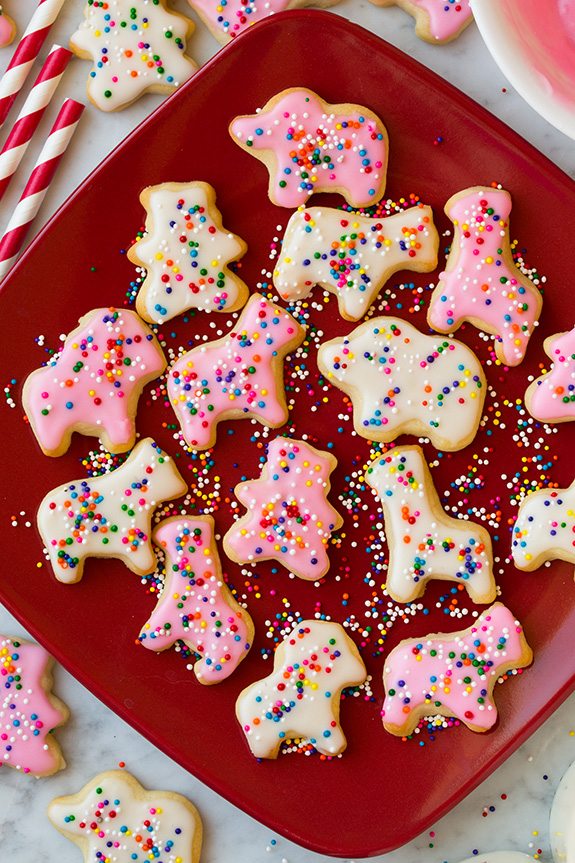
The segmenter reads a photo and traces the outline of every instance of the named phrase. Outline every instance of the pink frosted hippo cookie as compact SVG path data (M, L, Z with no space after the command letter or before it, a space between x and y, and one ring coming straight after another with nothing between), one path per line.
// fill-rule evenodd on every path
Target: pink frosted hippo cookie
M440 44L449 42L457 38L473 19L470 0L370 0L376 6L399 6L415 18L416 26L416 33L419 38L434 44Z
M260 478L241 483L235 489L235 495L248 512L234 523L224 537L224 548L229 558L240 563L255 563L260 560L276 560L300 578L307 580L318 580L326 574L330 564L327 549L331 534L343 524L342 518L327 500L330 488L330 475L337 463L335 457L300 440L277 437L268 446L267 459Z
M250 614L236 602L224 580L214 537L214 520L208 516L190 518L175 516L161 522L154 530L153 540L165 552L165 581L155 609L140 633L139 639L143 646L154 651L163 651L180 639L201 658L194 664L194 673L200 682L206 684L217 683L229 677L246 656L253 642L254 627Z
M69 716L68 708L52 692L52 658L41 646L0 634L0 766L5 766L38 776L52 775L66 766L60 747L51 731L66 722Z
M512 530L512 555L516 568L525 571L533 571L549 560L558 559L575 564L575 479L567 489L543 488L532 492L523 499L520 505L517 518Z
M195 348L181 356L169 371L167 388L170 401L180 424L185 441L195 449L205 449L213 445L216 439L217 425L221 420L253 417L266 426L273 428L283 425L287 420L288 415L283 382L283 359L303 341L305 331L286 310L272 303L259 294L252 294L236 323L226 336Z
M572 330L554 335L546 339L544 343L545 352L553 362L551 370L531 383L525 394L525 404L529 412L534 418L543 422L558 423L575 420L575 326Z
M258 758L277 758L282 743L293 736L309 740L320 753L330 756L339 755L346 747L347 743L339 721L341 691L346 687L362 685L367 676L366 668L355 645L340 624L328 621L308 620L298 623L277 649L274 656L274 670L269 676L253 683L241 692L236 703L236 714L252 753Z
M264 163L270 173L268 193L271 201L278 206L294 208L304 205L309 197L316 192L340 192L353 207L364 207L376 203L385 191L388 151L387 131L379 118L367 108L351 104L328 104L307 88L295 87L281 92L273 97L255 114L236 117L230 125L230 134L238 145Z
M445 209L455 228L451 249L446 266L433 293L429 307L428 320L430 327L442 333L452 333L465 321L495 336L495 351L501 363L514 367L522 362L531 336L541 313L542 297L535 285L514 265L509 238L509 216L511 209L511 197L506 190L487 187L472 187L457 193L448 200Z
M386 657L383 679L386 694L382 710L383 724L387 731L398 736L407 736L413 732L421 718L429 714L456 717L473 731L484 732L492 728L497 719L497 710L493 698L493 690L499 678L513 669L520 669L529 665L533 657L520 624L503 604L498 602L481 614L469 628L458 632L433 634L404 640Z
M338 0L223 0L187 0L213 35L220 43L225 44L254 24L270 15L290 9L303 8L311 5L321 8L326 8L338 2Z
M166 368L166 361L156 337L133 310L94 309L82 317L77 328L67 336L60 352L49 364L31 373L25 382L22 399L31 427L44 453L50 456L60 456L68 450L73 432L98 437L106 449L117 454L133 448L136 436L135 419L139 397L145 385L159 376Z

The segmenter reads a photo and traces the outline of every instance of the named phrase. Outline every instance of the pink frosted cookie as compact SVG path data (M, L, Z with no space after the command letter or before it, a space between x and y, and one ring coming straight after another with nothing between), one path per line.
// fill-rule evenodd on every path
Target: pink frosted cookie
M148 574L154 571L157 562L150 541L152 515L161 502L179 497L187 491L187 486L178 472L173 460L149 437L140 441L123 464L114 470L98 477L73 480L54 489L47 494L40 505L37 517L38 528L48 553L56 578L63 583L73 583L81 581L85 558L90 557L115 557L121 559L131 570L140 575Z
M372 218L325 207L301 208L291 216L285 231L280 255L273 274L274 284L283 300L292 301L307 297L315 285L319 285L337 296L340 315L349 320L358 320L363 317L389 278L399 270L430 272L436 268L439 239L433 220L431 207L419 205L384 218Z
M458 450L468 445L475 437L481 418L487 386L481 364L470 348L457 340L435 335L425 335L403 319L391 317L377 317L363 323L344 338L337 338L321 344L318 353L318 367L327 380L351 397L354 410L353 416L355 432L366 439L389 443L403 434L427 435L435 447L449 451Z
M82 317L77 328L67 336L60 352L48 365L32 372L25 382L22 399L32 429L44 453L50 456L60 456L68 450L73 432L98 437L106 449L117 454L133 447L136 435L135 422L138 400L145 385L163 372L166 366L166 360L155 336L133 310L94 309Z
M381 120L370 110L354 104L328 104L312 91L305 88L286 89L273 97L255 114L236 117L230 125L230 134L237 144L267 165L270 175L268 193L271 201L278 206L293 208L303 205L312 194L326 191L339 192L354 207L368 206L377 202L385 191L388 150L387 132Z
M471 23L473 16L469 0L370 0L375 5L385 7L397 5L415 18L416 26L416 33L419 38L434 44L450 42L458 37L465 27Z
M247 513L231 526L224 538L224 549L230 558L240 563L254 563L260 560L276 560L300 578L313 581L322 578L327 572L330 566L327 549L331 534L342 525L343 520L327 499L330 488L330 475L337 463L335 457L300 440L277 437L268 446L267 459L259 479L240 483L235 489L235 495L247 509Z
M575 326L572 330L554 335L546 339L544 343L545 352L553 362L551 370L531 383L525 394L525 403L529 412L534 418L543 422L558 423L575 420Z
M50 775L64 768L66 764L52 730L66 722L69 715L68 707L52 694L52 673L53 659L41 646L0 634L0 683L2 695L0 699L0 766L7 766L38 776Z
M362 685L367 676L366 668L354 643L340 624L328 621L307 620L299 623L277 648L274 657L274 670L269 676L253 683L241 692L236 703L236 715L252 752L258 758L277 758L282 743L292 737L303 738L310 741L319 752L330 757L342 753L347 745L339 720L341 691L346 687Z
M513 367L522 362L532 333L541 313L542 296L535 286L514 264L509 239L509 216L511 209L511 197L507 191L488 187L472 187L459 192L448 200L444 210L454 224L455 232L446 267L432 296L428 314L428 324L441 333L452 333L465 321L496 336L495 351L500 362Z
M517 568L526 571L533 571L547 561L559 559L575 564L575 479L567 489L545 488L535 490L522 500L516 520L512 530L512 557Z
M139 638L144 647L156 651L163 651L180 639L195 653L201 656L193 668L199 682L206 684L218 683L230 676L247 654L253 642L254 628L250 614L236 602L224 580L214 537L214 520L209 516L189 518L177 516L162 521L153 533L154 542L165 551L165 578L162 591L152 615L142 629Z
M6 47L12 43L16 33L16 27L12 18L4 12L3 8L0 4L0 48Z
M190 309L200 309L206 311L230 312L242 307L248 298L248 287L227 266L242 257L248 249L244 241L224 228L213 187L207 183L197 181L188 183L166 183L144 189L140 196L141 203L147 212L146 234L129 249L128 256L132 262L145 268L147 273L136 298L137 312L147 321L160 324Z
M387 731L398 736L407 736L413 732L421 718L429 714L455 717L473 731L484 732L492 728L497 719L497 710L493 698L493 689L498 680L509 671L526 667L531 663L533 656L520 624L502 603L497 602L479 616L472 626L459 632L433 634L401 641L386 659L383 678L386 693L382 711L383 724Z
M423 595L428 581L434 579L453 581L464 585L472 600L478 604L492 602L496 596L491 538L487 530L474 522L448 516L443 509L422 451L419 446L398 446L372 460L365 474L365 480L376 492L383 510L389 554L386 588L389 595L398 602L410 602Z
M259 294L252 294L235 325L226 336L195 348L181 356L169 371L167 390L187 444L197 449L205 449L215 444L217 423L223 420L253 417L266 426L275 428L285 424L288 416L283 383L283 359L303 341L305 331L288 312L272 303Z
M48 805L48 816L51 822L65 837L79 846L83 853L85 863L142 863L155 860L159 863L198 863L202 844L202 824L198 811L188 799L174 792L144 789L132 775L123 770L111 770L97 775L76 794L55 799Z
M187 0L191 6L218 41L223 44L234 38L249 27L272 14L290 9L303 8L311 5L321 8L328 8L339 0L223 0Z

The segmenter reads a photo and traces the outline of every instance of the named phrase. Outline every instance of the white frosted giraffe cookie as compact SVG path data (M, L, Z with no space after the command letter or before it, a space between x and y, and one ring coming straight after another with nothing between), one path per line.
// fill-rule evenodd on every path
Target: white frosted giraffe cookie
M224 548L229 558L240 563L256 563L260 560L276 560L300 578L306 580L318 580L326 574L330 565L327 548L332 532L342 526L343 520L327 499L330 489L330 475L337 463L335 457L301 440L277 437L269 443L266 462L259 478L240 483L234 490L237 498L246 507L247 513L233 524L224 537Z
M457 38L460 34L473 20L470 0L370 0L374 5L386 7L396 5L402 8L415 19L416 25L415 31L418 37L433 44L444 44Z
M319 369L328 381L351 397L353 405L353 417L355 432L366 439L388 443L403 434L426 435L436 448L448 451L462 449L474 439L480 422L487 386L481 364L471 349L458 340L436 335L425 335L406 321L395 317L377 317L363 323L346 336L336 338L320 345L317 357Z
M506 606L497 602L478 617L471 626L458 632L430 634L403 640L386 657L383 676L385 697L381 714L385 729L396 736L407 736L413 732L421 718L430 714L456 717L474 732L486 732L497 722L497 710L492 693L498 680L510 670L524 668L532 662L533 654L525 638L522 626Z
M81 849L86 863L141 863L156 859L165 863L198 863L202 844L202 824L198 811L188 799L174 792L145 789L131 774L123 770L110 770L97 775L76 794L56 798L48 805L48 817L55 828Z
M341 691L346 687L361 685L367 677L366 668L354 643L340 624L328 621L305 620L295 626L278 647L274 656L274 670L269 676L250 685L239 694L236 704L236 715L252 752L257 758L277 758L283 741L292 737L308 739L321 754L334 756L343 752L347 744L339 719Z
M533 381L525 391L525 404L530 414L540 422L559 423L575 420L575 327L569 331L552 335L544 341L544 350L553 362L550 371Z
M56 577L61 582L70 584L81 581L85 559L89 557L115 557L120 559L139 576L153 572L157 564L151 543L151 522L154 511L162 502L179 497L187 491L187 485L180 475L172 459L149 437L138 442L123 465L108 473L94 478L75 479L53 489L44 498L38 510L37 523Z
M135 420L139 398L145 385L165 371L166 361L156 337L135 312L125 309L101 308L90 311L81 318L76 329L68 334L58 355L45 366L32 372L24 384L22 400L31 427L44 453L50 456L59 456L69 449L73 432L98 437L108 451L118 453L132 448L136 438Z
M549 834L554 863L572 863L575 859L575 761L566 771L559 784L553 802L550 815Z
M457 519L447 515L443 510L422 450L419 446L398 446L375 458L367 468L364 480L375 490L383 509L389 556L386 590L393 599L400 602L411 602L423 594L428 581L434 579L457 582L464 586L473 602L480 604L492 602L496 598L491 537L485 528L471 521Z
M383 218L375 218L324 207L301 208L292 215L286 227L279 258L273 274L274 284L283 300L292 301L307 297L316 284L336 295L341 316L354 322L364 316L389 278L399 270L430 272L436 268L439 239L430 206L419 205Z
M466 189L452 196L445 205L445 212L452 221L455 229L451 249L446 266L432 295L428 313L428 324L441 333L452 333L466 320L495 336L495 351L500 362L513 367L522 362L531 336L541 314L542 300L540 292L530 279L522 274L513 261L509 232L509 217L512 205L509 193L502 189L478 186Z
M246 656L253 642L254 626L249 612L237 603L224 580L214 536L214 520L209 516L184 517L174 516L161 522L153 532L153 541L165 551L165 581L155 608L140 634L139 639L143 646L154 651L163 651L181 639L199 658L194 667L194 672L200 683L207 684L217 683L229 677Z
M144 267L147 272L136 299L136 308L141 317L148 321L160 324L190 309L223 312L235 311L244 305L248 296L248 287L227 265L245 255L248 247L243 240L223 227L221 214L216 205L216 194L212 186L206 182L195 181L187 183L166 183L145 188L140 195L140 200L147 213L145 233L127 252L132 263Z
M89 75L87 88L89 100L102 111L122 110L147 92L171 93L192 76L198 65L185 54L187 40L195 29L192 21L168 8L165 0L110 0L99 2L87 1L84 6L84 19L70 38L70 48L79 57L92 60L93 65Z
M575 479L567 489L543 488L532 492L522 500L516 520L512 530L512 555L516 567L525 571L535 570L547 561L558 559L575 564Z

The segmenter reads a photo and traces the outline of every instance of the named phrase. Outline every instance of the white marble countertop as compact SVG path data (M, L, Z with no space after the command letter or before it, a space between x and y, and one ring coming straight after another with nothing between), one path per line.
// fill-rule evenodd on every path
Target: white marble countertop
M37 780L11 770L0 771L0 860L4 863L32 863L36 861L80 861L80 852L51 827L44 812L51 797L75 792L92 776L123 761L145 786L177 790L193 800L203 816L205 831L203 863L318 863L326 860L271 833L198 782L113 714L60 667L56 669L56 692L71 708L72 718L58 733L70 767L50 779ZM566 702L544 726L494 774L429 832L394 853L375 859L389 863L455 863L478 852L500 849L523 851L542 861L551 861L548 838L548 816L553 793L565 768L575 759L575 694ZM575 145L531 110L498 72L474 25L449 46L429 46L414 36L412 19L399 9L378 9L363 0L344 0L335 11L371 29L452 82L513 127L563 169L575 178ZM113 147L160 103L160 97L149 96L122 113L101 116L94 108L87 111L68 157L48 195L34 230L38 230L73 190ZM49 40L65 45L81 14L82 0L68 0ZM66 74L56 104L67 95L83 99L88 65L74 60ZM19 177L0 206L0 227L4 226L19 194L22 181L34 163L39 144L31 147ZM202 63L217 50L217 44L199 22L188 52ZM22 30L36 5L36 0L5 0L4 5ZM10 635L27 635L20 625L0 606L0 631ZM5 66L12 52L6 48L0 55L0 71ZM184 0L176 0L174 7L193 16ZM47 132L57 105L45 120L41 131Z

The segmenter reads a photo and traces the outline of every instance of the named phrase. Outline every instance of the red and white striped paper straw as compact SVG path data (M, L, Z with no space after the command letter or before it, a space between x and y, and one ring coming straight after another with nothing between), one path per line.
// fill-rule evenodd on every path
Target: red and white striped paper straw
M23 244L26 235L39 210L63 155L74 133L85 106L72 99L66 99L61 108L21 197L19 202L0 242L0 281L5 276L14 263Z
M0 201L3 196L28 147L35 132L73 54L67 49L54 44L43 66L0 153Z
M11 108L27 77L62 6L66 0L41 0L30 21L0 82L0 128L2 127Z

